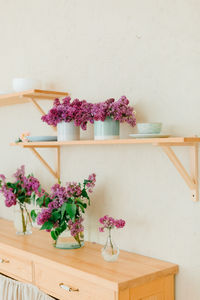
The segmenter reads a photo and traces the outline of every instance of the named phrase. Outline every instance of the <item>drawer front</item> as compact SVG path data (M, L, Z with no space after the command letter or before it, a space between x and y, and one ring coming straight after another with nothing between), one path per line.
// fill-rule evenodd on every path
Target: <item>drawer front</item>
M20 279L27 282L32 282L32 265L31 261L26 259L22 256L10 251L0 249L0 272L4 274L20 280Z
M115 300L115 295L114 291L98 286L98 284L92 283L81 278L76 277L68 272L59 271L58 269L54 268L44 265L39 264L35 264L35 283L40 289L49 294L61 300L103 300Z

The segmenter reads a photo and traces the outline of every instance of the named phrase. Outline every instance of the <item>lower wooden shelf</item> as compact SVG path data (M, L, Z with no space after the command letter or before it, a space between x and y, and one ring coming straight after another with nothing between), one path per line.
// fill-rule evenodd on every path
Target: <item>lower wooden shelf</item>
M101 255L101 250L102 246L94 243L86 242L84 247L80 249L70 250L62 250L54 248L49 233L35 229L32 235L26 236L16 236L14 228L11 222L0 219L0 272L13 278L26 282L30 282L34 284L43 291L61 300L69 299L84 300L170 300L174 300L174 277L178 270L178 265L167 262L124 251L121 251L117 261L112 263L104 261ZM71 291L67 290L68 287Z
M129 145L152 144L150 145L161 147L175 167L184 180L187 185L191 191L192 199L194 201L198 201L199 197L198 171L198 143L200 143L200 137L171 137L167 138L160 138L138 139L127 139L105 140L80 140L76 141L56 142L31 142L15 143L11 143L12 146L19 146L25 148L29 148L34 154L48 170L59 182L60 179L60 147L64 146L99 145ZM190 147L191 151L189 152L191 153L190 158L191 162L190 175L187 171L172 149L173 146L185 146ZM55 172L47 162L38 152L35 148L52 148L56 149L57 153L56 160L57 158L57 166Z

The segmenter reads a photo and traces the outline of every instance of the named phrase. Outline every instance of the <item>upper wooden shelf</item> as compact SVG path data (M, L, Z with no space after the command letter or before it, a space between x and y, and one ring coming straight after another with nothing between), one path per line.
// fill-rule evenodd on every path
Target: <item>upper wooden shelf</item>
M183 145L188 145L198 143L200 143L200 137L170 137L168 138L159 138L139 139L135 139L131 138L127 139L105 140L81 140L71 141L49 142L29 142L15 143L11 143L12 146L20 146L26 148L36 147L41 148L60 147L60 146L81 145L106 145L115 144L113 145L122 144L143 144L164 145L168 145L168 144L176 146Z
M127 139L105 140L85 140L48 142L30 142L12 143L11 146L17 146L30 149L42 163L59 182L60 178L60 149L62 146L91 145L112 145L133 144L137 145L144 144L150 144L156 146L160 146L166 154L180 174L191 191L193 200L197 202L199 193L198 186L198 143L200 143L200 137L170 137L168 138L159 138L139 139L135 139L131 138ZM191 160L190 167L190 175L183 165L174 152L171 148L171 146L190 146L191 151L190 160ZM57 150L57 165L55 172L51 167L37 151L35 148L53 148Z
M35 89L33 90L29 90L17 93L8 94L2 95L0 95L0 106L3 106L12 105L30 102L30 99L45 100L53 100L56 98L67 96L69 94L66 92L49 91L43 90Z

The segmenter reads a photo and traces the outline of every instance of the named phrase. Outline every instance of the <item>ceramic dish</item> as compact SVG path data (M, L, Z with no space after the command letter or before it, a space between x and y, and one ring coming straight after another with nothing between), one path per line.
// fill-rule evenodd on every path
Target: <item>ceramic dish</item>
M28 141L32 142L47 141L57 141L57 136L29 136L27 137Z
M135 138L166 138L170 136L171 135L161 134L129 134L130 137Z
M157 123L153 122L155 123L137 123L137 127L139 135L140 134L160 134L162 127L162 123Z

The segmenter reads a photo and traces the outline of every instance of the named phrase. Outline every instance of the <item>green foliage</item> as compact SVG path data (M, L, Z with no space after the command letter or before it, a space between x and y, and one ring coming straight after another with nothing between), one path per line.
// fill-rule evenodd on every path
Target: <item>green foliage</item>
M41 193L42 189L41 188L41 184L38 189L38 192Z
M67 203L65 202L61 207L61 219L63 219L65 214L66 210Z
M40 229L41 230L51 230L53 228L54 224L49 220L45 222Z
M83 197L88 199L89 201L89 197L85 188L82 190L82 194L81 194Z
M54 210L56 211L52 212L51 217L52 218L50 218L53 223L57 223L55 222L60 219L60 211L58 210Z
M31 217L33 221L34 222L35 222L37 215L35 211L36 210L32 210L31 213Z
M77 200L76 199L76 203L79 208L80 206L80 208L82 212L83 213L84 213L86 208L87 208L87 204L81 201L80 198Z
M57 240L59 235L67 228L67 226L65 222L63 224L58 227L54 230L51 231L51 237L55 240Z
M66 206L66 211L68 215L69 215L72 220L74 220L75 219L76 211L77 208L75 204L73 204L67 203Z

